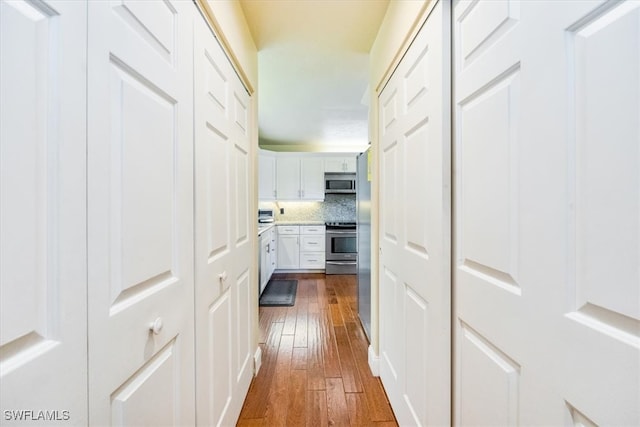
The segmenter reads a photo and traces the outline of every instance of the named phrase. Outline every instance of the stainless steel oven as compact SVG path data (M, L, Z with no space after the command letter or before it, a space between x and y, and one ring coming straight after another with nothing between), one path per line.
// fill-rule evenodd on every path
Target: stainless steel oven
M325 269L325 274L357 274L357 243L356 222L326 222Z

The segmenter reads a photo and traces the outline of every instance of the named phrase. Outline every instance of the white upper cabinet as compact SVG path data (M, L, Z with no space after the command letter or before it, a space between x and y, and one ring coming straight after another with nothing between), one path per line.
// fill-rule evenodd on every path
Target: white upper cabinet
M322 158L314 157L308 157L289 156L277 158L276 165L276 198L279 200L324 200L324 163Z
M348 157L328 157L324 159L325 166L324 171L330 173L356 173L356 159L355 155Z
M322 158L303 158L301 161L301 199L306 200L324 200L324 163Z
M267 154L261 151L259 157L259 200L276 200L276 158L272 155Z
M345 172L355 173L357 170L357 159L354 155L353 157L348 157L344 159L345 168Z
M301 198L300 185L300 159L296 157L283 157L277 159L276 178L277 200L297 200Z

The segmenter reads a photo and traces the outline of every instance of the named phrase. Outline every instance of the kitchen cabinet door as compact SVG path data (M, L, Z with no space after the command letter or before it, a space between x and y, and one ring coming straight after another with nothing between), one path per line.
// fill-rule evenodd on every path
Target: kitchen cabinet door
M354 154L353 156L343 157L328 157L323 160L325 165L324 169L325 173L356 173L356 157Z
M340 157L329 157L324 159L324 164L325 166L324 171L330 173L340 173L345 172L345 163L344 158Z
M324 234L320 235L301 235L301 251L312 252L320 252L324 253L325 249L325 238Z
M322 158L281 157L277 159L276 166L276 195L277 200L324 200L324 163Z
M259 293L261 294L269 280L272 271L271 268L271 258L270 254L271 234L270 232L267 232L261 236L260 242L259 263L260 261L259 272Z
M278 269L299 269L299 235L278 235L278 245L277 256L278 264L277 262Z
M301 199L306 200L324 200L324 163L322 158L303 158L301 161Z
M269 277L271 277L275 270L277 265L277 236L276 229L272 228L269 232L270 245L269 258Z
M351 157L344 158L344 162L345 172L352 173L356 173L357 169L357 160L355 156Z
M325 252L300 252L300 269L310 269L317 270L325 268Z
M261 153L259 156L259 200L276 200L276 158L270 155Z
M299 200L301 195L300 180L300 159L296 157L283 157L276 160L276 198L279 200Z

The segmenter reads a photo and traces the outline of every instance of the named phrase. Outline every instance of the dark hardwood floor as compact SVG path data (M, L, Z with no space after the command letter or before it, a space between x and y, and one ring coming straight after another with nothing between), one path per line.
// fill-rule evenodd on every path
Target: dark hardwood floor
M297 298L294 307L260 307L260 343L262 350L262 366L257 376L252 380L237 426L398 426L379 379L371 374L367 359L368 343L357 316L357 292L356 275L326 276L322 274L279 274L273 278L290 278L298 280Z

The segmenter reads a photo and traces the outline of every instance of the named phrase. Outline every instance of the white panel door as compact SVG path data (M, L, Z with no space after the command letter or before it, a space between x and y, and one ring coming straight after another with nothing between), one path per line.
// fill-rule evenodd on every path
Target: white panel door
M455 317L455 425L640 425L640 126L640 1L564 1L548 2L511 0L498 2L457 1L454 6L454 39L456 231L454 281L456 298Z
M403 425L448 425L450 421L450 282L449 277L450 255L450 134L448 65L449 61L449 16L448 2L438 2L431 11L428 19L379 97L380 125L381 193L380 313L381 334L380 341L381 378L399 423Z
M193 254L193 156L192 17L195 9L192 3L178 1L148 2L122 0L89 2L88 162L89 336L89 408L91 425L189 425L194 423Z
M251 275L251 264L255 257L252 248L254 237L249 233L255 217L250 211L250 138L249 131L251 100L215 38L203 20L198 16L195 21L195 100L195 202L196 250L195 257L196 279L196 364L197 422L201 425L233 425L237 420L253 374L252 353L252 317L257 308L257 292L249 284L259 281Z
M53 2L1 1L0 6L0 252L0 413L2 425L87 425L86 398L87 364L86 291L86 4L79 2Z

